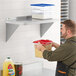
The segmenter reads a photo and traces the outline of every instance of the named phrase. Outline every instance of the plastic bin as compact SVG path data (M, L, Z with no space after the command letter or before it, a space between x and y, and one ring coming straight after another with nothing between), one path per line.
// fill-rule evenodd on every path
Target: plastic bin
M33 42L34 44L35 45L39 45L40 42L46 49L46 50L51 51L52 45L52 41L50 40L38 40ZM35 47L35 56L38 57L42 58L43 57L42 52Z
M53 4L31 4L32 12L32 18L41 19L49 19L53 18L53 17L55 13L55 5Z

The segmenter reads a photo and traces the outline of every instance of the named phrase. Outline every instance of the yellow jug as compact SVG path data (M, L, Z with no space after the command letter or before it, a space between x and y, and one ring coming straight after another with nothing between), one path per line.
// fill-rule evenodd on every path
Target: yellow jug
M8 58L4 61L3 66L3 76L15 76L15 69L14 64L10 57L6 57Z

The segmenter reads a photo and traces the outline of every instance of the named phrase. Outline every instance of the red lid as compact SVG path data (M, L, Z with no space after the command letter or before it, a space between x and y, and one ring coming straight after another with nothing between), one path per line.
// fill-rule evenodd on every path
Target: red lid
M49 44L53 42L50 40L45 40L41 39L43 40L38 40L33 42L33 43L37 43L40 42L42 44Z
M33 41L33 43L37 43L41 41L39 40L35 41Z

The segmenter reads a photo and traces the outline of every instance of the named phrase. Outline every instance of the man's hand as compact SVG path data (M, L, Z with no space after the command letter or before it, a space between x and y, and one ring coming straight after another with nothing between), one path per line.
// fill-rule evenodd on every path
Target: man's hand
M47 49L40 43L39 42L36 46L35 44L35 48L36 48L40 51L42 52Z
M46 49L47 51L51 51L52 47L52 43L43 45Z
M58 48L60 45L54 42L52 42L52 46L56 48Z

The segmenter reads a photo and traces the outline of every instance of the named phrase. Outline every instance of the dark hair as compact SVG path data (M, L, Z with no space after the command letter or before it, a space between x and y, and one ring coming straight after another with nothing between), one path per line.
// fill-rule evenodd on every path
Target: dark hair
M72 33L72 34L76 34L76 23L74 21L70 20L65 20L67 21L62 22L62 24L65 24L66 29L70 29Z

